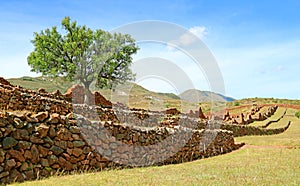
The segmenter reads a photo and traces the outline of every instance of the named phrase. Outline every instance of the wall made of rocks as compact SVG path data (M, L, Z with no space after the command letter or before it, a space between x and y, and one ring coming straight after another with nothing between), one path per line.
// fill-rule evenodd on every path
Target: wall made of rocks
M262 128L246 125L228 124L222 125L220 129L232 131L234 137L244 136L253 135L271 135L283 133L285 131L289 128L291 122L289 121L286 126L281 128L271 129Z
M234 143L233 132L224 130L217 130L212 127L207 127L208 123L201 123L198 117L189 117L173 110L168 113L129 109L114 106L108 101L104 103L104 97L94 94L98 106L75 103L73 97L79 96L75 100L84 101L81 93L74 93L75 88L63 95L59 91L48 93L41 89L37 91L29 90L11 85L1 79L0 87L0 183L10 183L14 181L20 182L37 178L50 176L59 170L71 171L76 170L88 170L92 169L101 170L105 168L159 165L184 162L225 153L236 149L241 146Z
M38 175L41 177L47 177L59 170L81 170L98 169L131 166L139 166L158 165L172 163L178 163L221 154L235 150L241 146L234 144L232 132L221 130L194 130L186 128L178 128L172 129L164 127L140 127L124 124L114 123L110 121L91 121L83 117L78 115L75 121L73 113L65 115L60 115L56 113L42 112L36 114L24 112L0 112L0 142L1 146L0 151L0 179L1 183L9 183L13 181L20 181L36 179ZM211 137L211 143L206 142Z
M12 86L0 84L0 110L25 110L34 112L38 112L47 111L50 113L58 113L64 115L72 111L72 106L69 102L65 100L63 96L59 95L51 94L38 94L34 91Z

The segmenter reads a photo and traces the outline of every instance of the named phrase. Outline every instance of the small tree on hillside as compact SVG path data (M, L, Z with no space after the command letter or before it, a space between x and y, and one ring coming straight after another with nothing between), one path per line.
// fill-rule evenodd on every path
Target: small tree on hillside
M136 53L138 49L133 38L129 35L125 34L125 35L117 33L113 34L99 29L94 31L84 26L78 26L76 22L71 22L69 17L65 17L62 21L63 34L59 33L54 25L51 29L47 29L38 33L34 33L34 38L32 42L34 45L34 51L30 53L27 59L29 64L32 68L32 71L41 73L46 76L64 76L72 80L79 80L85 87L88 91L93 80L97 80L97 85L101 88L113 88L113 86L126 81L134 79L134 75L129 67L132 62L132 58L131 55Z

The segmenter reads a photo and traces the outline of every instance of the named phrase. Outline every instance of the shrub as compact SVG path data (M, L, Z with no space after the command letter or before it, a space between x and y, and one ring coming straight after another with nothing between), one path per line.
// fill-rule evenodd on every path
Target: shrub
M239 102L235 102L234 105L235 106L239 106L241 104Z
M299 118L300 118L300 111L297 111L295 114L296 117Z

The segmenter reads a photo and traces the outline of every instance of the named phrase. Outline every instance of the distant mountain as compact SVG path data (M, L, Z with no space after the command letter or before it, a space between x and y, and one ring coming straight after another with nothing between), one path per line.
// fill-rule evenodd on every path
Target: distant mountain
M212 100L217 101L221 101L230 102L236 100L230 97L225 96L221 94L215 93L208 91L202 91L195 89L189 89L191 90L187 90L179 95L179 97L183 100L193 103L202 102L208 102Z

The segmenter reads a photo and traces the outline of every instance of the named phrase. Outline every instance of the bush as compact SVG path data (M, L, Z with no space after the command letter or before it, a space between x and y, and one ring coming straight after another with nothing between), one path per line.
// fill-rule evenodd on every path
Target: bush
M234 105L235 106L239 106L241 104L239 102L235 102Z
M300 118L300 111L297 111L295 114L296 117L299 118Z

